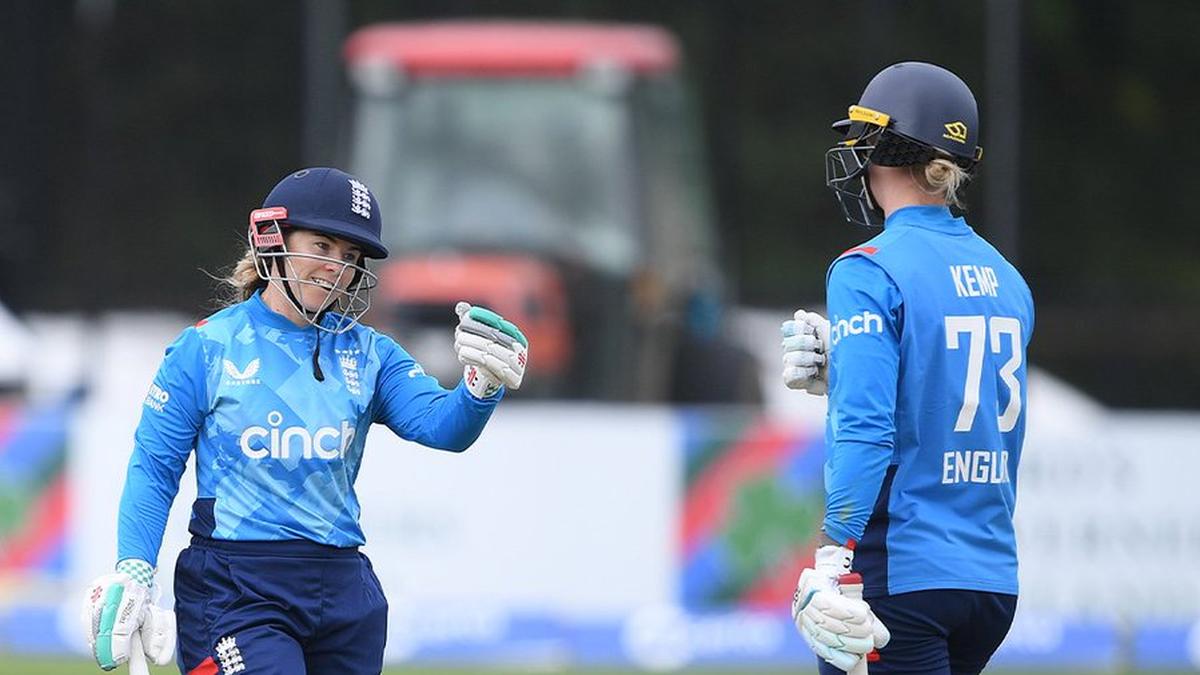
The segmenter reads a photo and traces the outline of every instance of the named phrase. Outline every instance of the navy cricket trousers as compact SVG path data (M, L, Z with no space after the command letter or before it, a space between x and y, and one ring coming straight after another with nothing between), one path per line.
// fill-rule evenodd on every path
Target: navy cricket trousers
M877 616L891 632L891 641L880 653L880 660L869 664L870 675L975 675L981 672L1008 632L1015 612L1017 595L959 590L928 590L866 599ZM842 671L819 659L820 675L846 675Z
M212 675L232 673L279 675L380 674L386 637L387 602L368 558L355 548L337 548L306 541L232 542L193 537L191 545L180 553L175 572L175 609L178 626L178 660L181 672L190 675Z

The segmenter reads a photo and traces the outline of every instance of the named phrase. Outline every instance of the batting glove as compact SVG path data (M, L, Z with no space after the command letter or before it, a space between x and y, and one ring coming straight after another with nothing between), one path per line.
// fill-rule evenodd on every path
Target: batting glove
M871 651L885 646L890 639L890 634L882 622L877 619L865 601L843 596L837 586L837 578L850 571L854 551L844 546L827 545L817 549L814 567L803 570L798 582L792 605L792 614L795 625L806 642L816 655L841 670L849 672Z
M474 307L465 302L458 302L455 308L460 320L456 328L454 346L458 360L464 365L464 381L472 395L480 399L494 396L502 386L516 390L520 387L525 371L528 355L528 341L519 328L496 313L482 307Z
M115 573L99 577L90 584L85 594L82 615L85 625L87 642L99 666L107 671L129 661L132 637L141 630L144 654L157 665L167 665L173 660L176 638L175 616L173 612L156 607L150 599L155 569L146 561L135 559L124 559L117 564Z
M143 650L148 659L158 666L166 666L173 663L177 637L176 618L173 610L162 608L153 603L148 603L144 611L140 630L143 646Z
M792 389L805 390L814 395L826 395L828 390L828 354L830 346L830 322L818 313L796 310L793 319L785 321L781 324L784 369L782 375L785 386Z

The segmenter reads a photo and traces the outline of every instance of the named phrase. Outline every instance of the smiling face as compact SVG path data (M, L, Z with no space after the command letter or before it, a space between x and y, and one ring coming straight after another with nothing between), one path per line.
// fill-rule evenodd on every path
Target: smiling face
M284 246L274 253L260 253L259 276L270 281L262 294L267 305L300 326L309 325L319 326L323 310L334 310L343 316L334 327L325 329L339 332L353 325L369 306L368 292L375 284L375 277L363 267L363 251L359 245L344 239L304 229L287 229L284 234Z
M296 229L287 233L285 240L289 255L287 261L292 292L305 310L315 313L327 308L338 294L329 292L334 288L344 291L355 278L355 266L362 260L362 248L346 240L307 230Z

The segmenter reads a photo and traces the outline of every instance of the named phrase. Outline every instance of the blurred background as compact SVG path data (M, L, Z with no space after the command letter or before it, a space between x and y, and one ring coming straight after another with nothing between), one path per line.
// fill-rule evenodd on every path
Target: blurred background
M1015 627L995 662L998 671L1157 671L1200 669L1200 501L1189 481L1200 452L1200 243L1187 194L1200 177L1187 124L1200 113L1194 40L1200 2L1044 0L779 2L485 1L128 2L8 0L0 11L0 507L0 672L76 672L83 648L76 624L77 589L112 564L117 501L144 392L166 346L182 328L222 306L219 278L244 251L246 218L279 178L302 166L338 165L363 178L380 200L390 250L368 323L392 334L449 387L458 376L451 348L455 300L486 304L523 326L534 347L529 376L469 454L448 457L375 433L359 485L370 552L392 602L388 660L398 668L805 670L813 661L786 616L792 584L810 558L822 509L823 402L778 383L778 324L797 307L821 309L828 261L874 233L845 223L822 181L830 129L877 71L898 60L931 60L960 74L980 100L985 160L968 193L967 220L1022 269L1038 302L1030 372L1029 436L1020 472L1021 603ZM181 546L195 479L185 475L160 564L167 571Z

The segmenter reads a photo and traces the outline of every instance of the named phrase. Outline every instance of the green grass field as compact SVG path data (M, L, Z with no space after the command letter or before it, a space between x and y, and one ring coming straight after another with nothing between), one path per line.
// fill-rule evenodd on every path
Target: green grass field
M9 656L0 653L0 675L95 675L102 672L88 661L75 659L41 659ZM384 675L528 675L529 671L501 669L461 668L413 668L405 667L385 669ZM674 672L684 675L802 675L815 674L816 670L756 670L693 669ZM557 673L563 675L632 675L643 671L608 669L573 669L569 670L544 670L532 671L536 673ZM1086 675L1083 673L1071 673L1063 671L1012 671L988 670L986 675ZM1183 675L1183 671L1128 671L1123 673L1104 672L1104 675ZM173 668L151 668L153 675L169 675L179 672ZM127 673L124 668L112 672ZM1091 675L1098 675L1098 671L1091 671ZM1197 671L1185 671L1193 674Z

